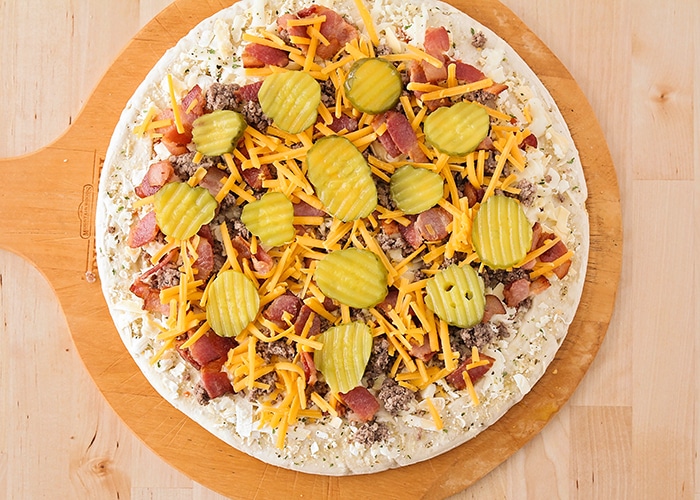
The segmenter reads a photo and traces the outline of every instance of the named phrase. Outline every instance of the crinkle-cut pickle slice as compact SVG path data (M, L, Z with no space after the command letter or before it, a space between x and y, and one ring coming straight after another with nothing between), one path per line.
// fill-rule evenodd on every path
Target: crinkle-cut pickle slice
M490 122L488 114L480 105L467 101L462 101L449 107L441 107L429 115L424 123L425 140L441 152L449 155L458 156L466 155L474 150L488 134Z
M198 152L207 156L217 156L232 152L247 127L247 124L244 118L240 113L229 110L216 110L211 113L205 114L196 119L193 123L192 138Z
M532 237L532 228L519 202L513 198L500 195L495 195L488 198L479 209L474 219L472 230L472 241L477 254L484 264L494 269L506 269L519 263L525 256L531 247Z
M241 220L250 232L259 238L263 244L271 246L278 246L292 241L296 233L293 223L294 211L293 205L283 193L277 192L267 192L259 200L248 203L242 209Z
M183 182L172 182L165 185L154 195L154 204L157 223L163 233L175 239L184 240L193 236L200 230L203 225L209 223L213 218L218 205L215 199L206 188L198 187L193 187Z
M390 180L390 193L398 208L407 214L418 214L433 207L443 196L443 179L438 173L422 168L405 165L395 171Z
M361 380L371 353L372 345L372 334L369 326L362 322L353 322L329 328L317 339L323 344L323 348L314 354L314 362L318 370L322 373L331 389L335 393L346 393L360 385Z
M388 292L387 285L387 270L375 254L367 250L351 248L332 252L318 261L314 277L319 288L326 296L336 300L343 304L356 308L367 308L372 307L384 300Z
M372 177L370 168L362 154L348 139L338 136L329 136L318 140L309 150L307 156L308 177L317 194L329 214L344 221L354 220L369 216L377 206L377 195L376 186Z
M425 302L427 307L448 324L462 328L468 328L477 324L482 321L485 305L485 294L483 282L477 273L471 266L467 265L460 267L454 264L439 272L427 281Z
M262 110L281 130L294 134L302 132L310 127L317 121L317 111L321 98L321 91L319 83L308 73L300 71L285 71L280 73L274 73L265 79L258 93L258 97Z
M258 313L260 305L260 299L257 289L250 279L240 272L233 270L228 270L219 274L210 285L208 293L208 300L206 306L206 317L214 332L223 337L235 337L245 329L249 323L253 321Z
M378 58L365 58L357 61L351 66L344 84L345 95L353 106L362 112L373 114L379 114L395 107L399 100L403 88L401 76L392 63Z

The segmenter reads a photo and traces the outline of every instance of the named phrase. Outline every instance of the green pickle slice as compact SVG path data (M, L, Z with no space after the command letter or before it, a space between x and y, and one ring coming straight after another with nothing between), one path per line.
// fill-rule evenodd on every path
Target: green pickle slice
M377 192L370 168L362 154L349 139L339 136L330 136L319 139L309 150L307 156L308 177L318 196L329 214L344 221L354 220L366 217L372 213L377 205Z
M242 209L241 220L251 233L258 237L263 244L271 246L278 246L292 241L296 233L293 223L294 211L293 205L283 193L277 192L267 192L259 200L246 204Z
M398 208L407 214L418 214L433 207L443 196L443 179L438 173L422 168L405 165L395 171L390 180L390 193Z
M325 331L318 339L323 345L322 350L314 352L314 362L317 368L324 376L333 393L346 393L359 386L371 353L372 345L372 336L370 328L367 324L360 322L354 322L332 327Z
M181 240L187 239L195 235L203 225L209 223L214 217L218 204L215 199L206 188L198 187L193 187L183 182L172 182L164 185L154 196L154 205L158 226L165 235Z
M472 102L462 101L449 107L441 107L429 115L424 122L424 130L426 141L443 153L454 156L462 156L474 151L481 142L488 134L490 122L488 114L484 108Z
M193 123L192 138L198 152L207 156L217 156L232 152L247 127L247 124L244 118L240 113L229 110L216 110L211 113L205 114L196 119Z
M208 293L208 300L206 306L206 317L214 332L223 337L234 337L243 331L248 324L254 320L258 313L260 305L260 299L256 288L252 281L242 273L232 270L228 270L219 274L210 285Z
M266 78L259 90L258 97L262 110L275 124L281 130L294 134L302 132L316 123L318 107L321 101L321 91L319 83L308 73L300 71L286 71L279 73L274 73Z
M427 281L425 302L427 307L448 324L462 328L468 328L481 322L484 313L485 303L485 294L483 282L477 273L471 266L467 265L460 267L454 264L439 272Z
M500 195L495 195L488 198L480 207L474 219L472 230L472 240L476 253L484 264L494 269L505 269L516 265L525 257L531 246L532 238L532 228L519 202L513 198Z
M318 262L314 275L315 280L319 288L326 296L336 300L343 304L356 308L367 308L372 307L384 300L388 292L387 285L387 270L376 255L370 251L356 248L347 249L331 252Z
M344 84L345 95L353 106L363 113L378 114L395 107L399 100L403 88L401 76L392 63L378 58L365 58L357 61L351 66Z

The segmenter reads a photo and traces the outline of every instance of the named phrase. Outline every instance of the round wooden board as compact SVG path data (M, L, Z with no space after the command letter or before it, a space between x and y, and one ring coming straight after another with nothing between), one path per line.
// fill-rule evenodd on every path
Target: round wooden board
M509 457L540 431L573 393L591 363L605 335L612 312L621 266L622 242L619 194L612 161L597 120L579 87L556 57L512 12L495 0L458 0L451 3L495 31L521 54L553 95L569 125L584 165L589 191L588 207L591 226L591 253L582 302L566 339L546 374L521 403L512 408L502 419L471 441L450 452L426 462L369 476L331 477L308 475L267 465L229 447L169 405L149 385L125 349L113 325L95 277L94 250L94 207L99 173L112 131L129 97L161 55L203 19L230 4L219 0L178 0L160 14L136 36L106 74L71 129L51 146L25 157L0 160L5 184L0 202L0 245L28 258L45 274L60 300L78 350L90 374L110 404L132 430L161 457L199 483L230 497L337 498L355 496L361 491L364 498L442 498L468 487Z

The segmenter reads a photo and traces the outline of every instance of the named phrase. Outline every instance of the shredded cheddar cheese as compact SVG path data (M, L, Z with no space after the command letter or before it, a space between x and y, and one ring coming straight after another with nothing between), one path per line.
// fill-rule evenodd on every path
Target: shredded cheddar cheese
M178 105L176 97L175 92L172 75L169 73L167 76L168 85L170 98L177 132L181 134L184 133L184 126L182 122L180 106Z

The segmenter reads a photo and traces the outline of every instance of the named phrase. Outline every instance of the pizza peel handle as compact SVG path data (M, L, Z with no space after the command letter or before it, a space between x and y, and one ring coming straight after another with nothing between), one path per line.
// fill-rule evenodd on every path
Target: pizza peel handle
M75 344L87 368L108 401L133 432L165 460L201 484L232 497L383 498L409 495L415 498L441 498L465 489L505 460L541 430L572 394L592 361L604 337L611 316L621 267L621 214L615 170L597 120L576 82L546 46L508 9L495 0L458 0L451 3L495 31L518 51L551 92L569 124L587 176L590 196L587 204L591 225L591 251L584 295L570 332L547 373L527 396L494 425L468 443L427 462L372 475L337 477L313 476L269 466L229 447L169 405L149 386L119 339L102 296L94 260L94 220L99 174L112 133L127 100L162 55L200 21L232 3L219 0L178 0L151 21L130 43L107 72L71 128L53 144L33 154L0 161L3 184L0 199L0 246L26 257L47 277L62 304Z

